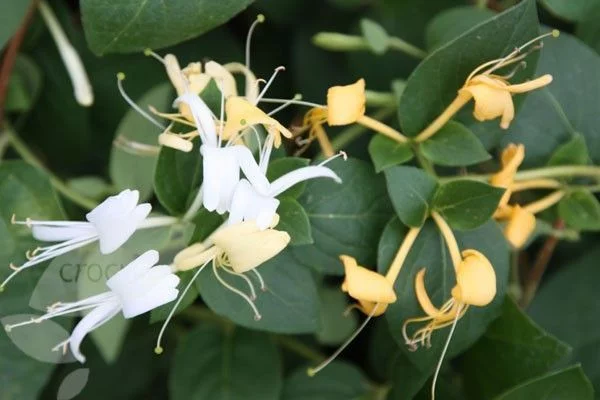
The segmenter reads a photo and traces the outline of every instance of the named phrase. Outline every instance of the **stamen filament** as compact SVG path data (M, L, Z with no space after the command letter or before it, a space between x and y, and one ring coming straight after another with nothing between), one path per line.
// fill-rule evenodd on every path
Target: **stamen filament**
M255 275L259 281L261 290L262 291L264 292L268 290L267 289L265 282L261 274L255 268L251 270Z
M227 289L238 295L244 299L249 305L252 309L255 315L254 317L255 321L259 321L262 317L254 303L245 293L227 283L218 273L216 263L213 262L213 272L218 281Z
M316 367L312 368L308 368L307 374L312 377L314 376L323 369L336 359L342 352L361 332L365 328L372 318L376 312L379 305L377 302L368 316L363 322L345 342L328 358Z
M285 67L281 66L275 68L274 72L270 78L266 83L262 90L255 101L255 105L257 104L266 93L268 89L271 85L279 72L285 70Z
M236 276L242 278L247 284L250 290L251 295L249 296L252 301L255 301L257 297L256 294L252 281L246 276L244 274L238 273L222 265L222 269L226 272L234 276Z
M266 115L271 116L275 114L293 104L295 100L299 100L302 98L301 94L296 94L293 98L285 102L268 113Z
M432 400L435 400L435 391L437 379L446 353L457 324L457 322L461 313L462 304L459 304L456 315L452 323L452 325L443 349L434 374L431 391L431 396Z
M332 161L340 157L342 157L344 160L345 162L348 158L347 153L344 151L339 151L338 153L330 157L317 165L319 166L323 166Z
M195 124L183 118L180 117L183 116L179 113L164 113L159 111L154 107L150 105L149 107L148 107L151 113L160 117L170 120L170 121L175 122L195 128L197 128Z
M170 321L174 315L177 309L181 303L183 299L199 275L202 271L212 260L208 260L197 270L182 292L174 305L171 309L166 319L162 326L157 339L156 345L154 350L156 354L160 354L164 351L161 345L162 338Z
M263 14L259 14L256 19L252 24L249 29L246 40L245 51L245 64L246 68L250 69L250 57L251 41L253 33L258 24L262 23L266 20Z
M118 89L121 95L124 99L133 109L150 122L159 128L164 131L167 128L157 121L150 115L143 110L127 95L123 87L122 82L125 78L125 74L122 72L117 73L117 83Z
M145 56L149 56L154 58L163 64L165 64L165 62L164 58L160 56L149 48L145 48L147 49L144 49L144 54Z
M314 108L326 108L326 106L321 104L294 99L286 99L270 98L266 98L264 97L259 100L259 102L272 103L281 103L285 104L289 102L291 104L300 105L309 107Z

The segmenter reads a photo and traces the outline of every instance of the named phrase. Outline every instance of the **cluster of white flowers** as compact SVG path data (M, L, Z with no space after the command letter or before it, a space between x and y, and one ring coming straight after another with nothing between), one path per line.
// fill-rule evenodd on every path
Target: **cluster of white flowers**
M289 233L274 229L280 219L277 212L280 202L276 197L299 182L317 178L329 178L338 183L342 180L324 164L299 168L271 181L266 177L273 147L280 147L282 136L290 138L292 133L270 115L297 101L295 97L267 114L256 106L282 67L277 69L259 94L259 82L250 69L248 59L245 65L237 63L222 65L212 61L205 64L203 73L201 63L192 63L182 70L174 55L162 57L147 51L163 63L178 96L172 105L180 111L175 114L164 114L151 109L156 114L173 122L167 128L135 104L124 92L122 84L125 75L119 74L118 87L127 102L154 124L162 128L158 143L186 152L193 151L192 138L200 137L199 155L203 164L203 180L195 198L183 219L188 221L203 207L209 211L229 215L222 226L203 242L193 244L179 252L170 265L157 265L160 256L156 250L148 250L106 281L108 291L76 302L53 304L45 315L26 321L4 326L7 330L64 315L83 312L85 316L76 326L68 339L54 349L69 348L78 361L85 362L79 346L85 336L121 312L125 318L132 318L179 298L160 332L156 350L160 353L160 338L185 293L205 266L211 263L218 282L247 301L259 321L261 316L254 304L256 292L250 279L243 274L252 271L263 289L267 289L263 278L255 269L282 251L290 241ZM0 286L1 291L20 271L98 241L100 254L110 254L120 248L138 230L174 224L180 219L166 216L149 217L152 207L147 203L139 204L139 191L126 189L117 195L109 197L86 215L87 222L24 220L12 220L13 224L26 225L36 240L55 243L28 252L26 262L20 266L10 266L15 270ZM221 92L220 118L215 116L199 95L212 79ZM249 284L250 295L230 285L218 273L219 269L242 278ZM181 295L178 289L179 279L175 273L196 268L196 273ZM246 95L238 97L232 72L246 76ZM171 130L175 122L194 127L188 134L175 134ZM246 143L253 132L260 149L256 158ZM263 126L267 135L263 140L256 126Z

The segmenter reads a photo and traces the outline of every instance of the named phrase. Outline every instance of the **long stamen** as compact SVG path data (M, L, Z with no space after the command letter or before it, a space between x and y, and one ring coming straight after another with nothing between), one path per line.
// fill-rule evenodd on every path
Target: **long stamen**
M331 356L315 368L308 368L307 373L311 377L315 375L336 359L341 353L360 333L367 325L372 318L376 312L379 305L379 303L376 303L371 312L361 325Z
M248 34L246 39L245 52L245 65L247 69L250 69L250 55L251 41L253 33L258 24L262 23L266 20L263 14L258 14L260 15L257 15L256 19L252 24L249 29Z
M122 71L117 74L117 83L118 89L121 95L124 99L133 109L150 122L164 131L167 128L157 121L150 115L138 106L126 93L123 87L122 82L126 77Z
M442 363L448 348L459 318L461 314L462 305L459 305L457 311L456 315L453 321L452 326L445 344L434 374L433 382L432 383L431 396L432 400L435 400L435 389L438 376L441 369Z
M285 70L285 67L281 66L275 68L274 72L270 78L266 83L262 90L255 101L256 105L266 93L269 88L273 82L279 72Z
M500 76L502 79L507 80L511 79L520 69L525 69L527 66L527 62L525 61L521 61L515 66L513 68L508 74Z
M268 113L266 115L271 116L279 112L284 109L293 104L298 104L294 102L302 99L302 95L300 94L295 94L293 98L285 102Z
M252 269L251 271L253 272L259 281L261 290L264 292L267 291L267 288L264 280L262 276L256 269Z
M345 162L348 158L347 153L343 151L339 151L338 153L331 157L330 157L319 164L317 165L322 166L323 166L337 158L342 157Z
M298 99L292 98L294 99L288 99L268 98L264 98L264 97L260 99L260 102L269 103L284 104L288 103L292 104L305 106L313 108L321 108L325 110L326 106L321 104L305 101Z
M218 273L216 263L213 262L213 271L215 276L220 283L227 289L238 295L244 299L248 303L252 309L255 315L254 317L255 321L259 321L262 317L254 303L246 294L234 287L229 284L225 281L223 279Z
M154 58L163 64L165 64L165 62L164 58L160 56L149 48L145 48L147 49L144 49L144 55L149 56Z
M251 280L246 276L244 274L238 273L226 267L222 267L223 270L228 273L235 276L242 278L247 284L249 288L251 294L249 297L252 301L256 300L256 294L255 289Z
M182 292L174 305L171 309L168 315L163 324L159 333L154 351L156 354L160 354L163 352L163 348L161 345L162 338L170 321L174 315L177 309L181 303L183 299L199 275L202 271L212 260L209 260L200 267L198 269L195 273Z

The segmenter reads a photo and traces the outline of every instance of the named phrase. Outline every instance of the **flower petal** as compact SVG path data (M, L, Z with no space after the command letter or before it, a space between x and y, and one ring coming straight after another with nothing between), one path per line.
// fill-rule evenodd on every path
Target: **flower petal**
M217 138L216 127L212 112L199 96L190 92L186 92L175 100L175 104L183 103L188 105L191 111L195 123L201 138L203 144L209 145L215 147L217 146Z
M87 334L105 323L116 315L120 310L120 306L117 300L115 299L99 306L83 317L73 330L70 337L69 342L70 349L74 357L81 363L85 363L85 358L80 351L80 345Z
M338 183L342 183L338 175L328 168L323 166L307 166L290 172L273 181L270 185L269 194L272 196L277 196L293 186L303 181L316 178L328 178L332 179Z

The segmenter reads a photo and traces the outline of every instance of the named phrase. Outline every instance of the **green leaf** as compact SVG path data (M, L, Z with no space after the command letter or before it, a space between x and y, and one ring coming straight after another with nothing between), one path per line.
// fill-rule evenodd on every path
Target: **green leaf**
M408 362L421 372L414 379L432 374L437 363L449 331L448 327L434 331L431 342L432 348L409 351L401 333L405 321L410 318L421 317L424 313L417 301L414 287L416 273L426 267L425 284L429 295L434 305L439 307L451 297L451 290L455 284L455 272L445 243L433 221L428 221L423 227L404 263L394 286L398 297L396 302L389 305L385 315L390 331ZM465 232L455 232L457 241L461 249L476 249L487 257L495 269L497 282L497 293L492 303L484 307L470 307L464 316L458 321L454 335L445 358L449 360L469 347L484 333L487 327L500 313L507 287L509 267L509 252L501 231L495 222L490 221L479 228ZM386 228L379 243L378 269L379 273L386 273L392 260L405 236L407 230L398 219L392 219ZM415 324L408 327L409 335L423 325Z
M495 398L495 400L526 400L533 399L556 400L568 399L571 400L590 400L594 399L594 391L589 381L580 366L573 366L547 374L523 383L515 387Z
M420 147L422 152L425 157L436 164L444 166L466 166L476 164L490 159L491 157L474 133L466 127L458 122L450 121L436 133L433 137L422 143Z
M600 310L600 305L596 300L600 270L598 266L598 260L600 256L600 250L596 245L598 240L594 239L587 244L584 256L577 257L575 252L569 253L555 273L551 274L540 288L531 304L529 311L531 317L545 329L571 346L573 350L569 362L580 362L596 389L600 389L600 366L597 355L600 350L600 326L596 323L598 314Z
M511 142L522 143L526 148L526 158L521 168L525 168L545 165L559 146L582 134L589 149L589 154L594 163L600 163L600 136L598 132L594 104L600 103L600 56L571 35L561 32L560 37L548 41L541 53L535 76L549 73L559 78L542 90L534 91L528 95L511 126L503 136L503 146ZM581 68L574 72L571 60L577 60Z
M299 245L308 245L314 243L312 236L309 218L305 210L297 201L292 198L283 198L278 208L277 212L281 218L276 229L285 231L291 236L290 245L294 246Z
M568 193L558 204L558 211L559 215L566 223L569 227L580 230L590 230L595 231L600 230L600 204L595 196L587 191L583 190L575 190Z
M119 3L114 3L109 0L82 0L81 8L84 30L90 49L98 55L117 52L136 52L148 48L156 49L176 44L200 35L224 23L243 10L250 4L253 0L228 0L216 2L208 0L202 0L191 2L184 0L177 0L166 3L159 0L137 0Z
M328 179L313 180L309 182L305 191L299 200L309 217L314 244L310 246L296 246L290 249L296 261L324 273L338 275L343 275L343 268L338 258L340 254L349 254L356 258L363 265L375 265L375 258L377 237L392 213L385 189L383 177L376 175L373 169L368 163L354 159L345 161L337 159L327 165L342 179L341 185Z
M259 282L251 272L247 274L255 289L257 298L254 302L262 317L259 321L255 320L253 312L248 303L237 294L227 289L218 281L210 264L201 272L196 282L199 291L203 299L214 312L228 318L237 324L254 329L282 333L304 333L315 332L318 328L319 309L317 289L310 270L306 267L297 263L291 255L288 248L274 258L258 267L257 271L262 275L266 286L266 291L261 291ZM235 288L249 294L248 284L240 278L229 274L221 269L217 269L219 276Z
M583 20L588 14L593 7L597 4L597 0L579 0L575 1L555 0L539 0L551 13L560 18L575 22Z
M494 12L486 8L484 9L474 6L460 6L443 11L436 15L432 21L427 25L426 34L426 43L428 49L433 50L456 38L469 29L495 16Z
M590 161L587 147L584 136L580 134L576 134L571 139L557 147L552 154L548 162L548 166L573 165L587 165Z
M400 121L404 133L413 136L417 134L438 116L454 99L469 73L482 63L501 57L538 35L539 28L537 18L535 1L527 0L504 12L469 30L429 55L413 72L409 78L399 106ZM519 82L531 76L535 65L534 57L530 56L528 60L528 67L514 77L514 82Z
M109 166L110 176L117 190L136 189L140 191L140 200L146 200L152 193L154 172L158 156L158 129L143 117L135 109L130 109L122 119L117 129ZM172 88L169 84L165 83L157 86L145 93L137 103L143 109L147 109L149 104L159 109L167 109L172 100ZM149 148L137 150L126 144L133 142L136 144Z
M18 265L25 260L25 252L36 247L38 243L31 237L31 232L26 226L12 225L10 221L13 214L22 219L29 217L42 220L63 220L64 216L57 197L46 176L35 168L23 162L3 160L0 166L0 245L0 265L5 266L12 262ZM14 399L37 398L53 370L53 364L42 363L22 353L8 337L4 330L0 328L0 351L3 355L0 359L0 398L10 400ZM36 283L44 271L43 264L22 273L14 278L0 295L0 317L17 314L32 313L28 305ZM0 271L0 279L4 280L12 270L3 267Z
M328 345L337 345L342 343L351 335L356 328L358 324L355 314L346 315L345 312L349 305L347 295L337 287L321 287L319 290L320 306L320 328L316 335L317 339L321 344Z
M456 229L464 230L473 229L482 225L489 220L495 211L504 192L504 189L495 187L482 182L466 179L460 179L451 181L440 185L435 194L434 201L434 209L442 215L449 225Z
M167 147L161 147L156 167L154 178L154 190L159 201L172 215L179 215L184 214L196 195L202 179L202 160L197 149L199 141L197 138L193 140L194 149L188 153L183 152Z
M103 200L113 192L113 188L102 178L95 176L83 176L68 180L67 184L69 188L89 198L99 200Z
M42 75L37 65L28 57L24 55L18 55L10 77L6 97L6 105L5 110L9 112L23 112L27 111L32 107L39 96L42 86Z
M437 187L437 183L434 178L418 168L412 167L392 167L385 170L385 174L388 192L396 213L406 225L417 227L422 225L429 214L431 203Z
M269 163L267 173L267 177L270 183L271 182L287 173L300 168L308 166L310 160L297 157L286 157L284 158L276 159ZM279 197L285 197L298 198L305 190L307 182L303 181L295 185L278 196Z
M380 25L374 21L366 18L362 18L360 22L360 26L363 36L372 52L378 55L384 54L387 51L389 43L389 37L385 29Z
M28 7L31 2L26 0L8 0L3 2L2 11L0 14L0 49L2 49L18 28L22 22L26 14Z
M549 334L533 322L515 303L511 298L507 297L504 303L502 315L491 324L485 333L461 358L460 363L465 379L470 384L465 387L472 398L491 398L519 383L547 372L570 352L570 347Z
M216 399L244 400L250 397L263 400L278 400L283 385L280 357L276 346L267 335L239 328L224 329L214 325L202 324L189 333L178 347L174 358L169 383L170 398L174 400L193 400Z
M313 377L308 376L307 371L307 367L302 367L293 372L290 377L286 379L281 400L304 400L308 399L317 400L338 400L359 399L366 398L366 395L371 391L369 383L367 379L361 371L353 365L344 362L336 361L327 366L325 369Z
M381 172L387 168L398 164L402 164L409 161L413 158L413 151L408 143L399 143L381 135L375 135L369 143L369 147L368 149L377 173Z

